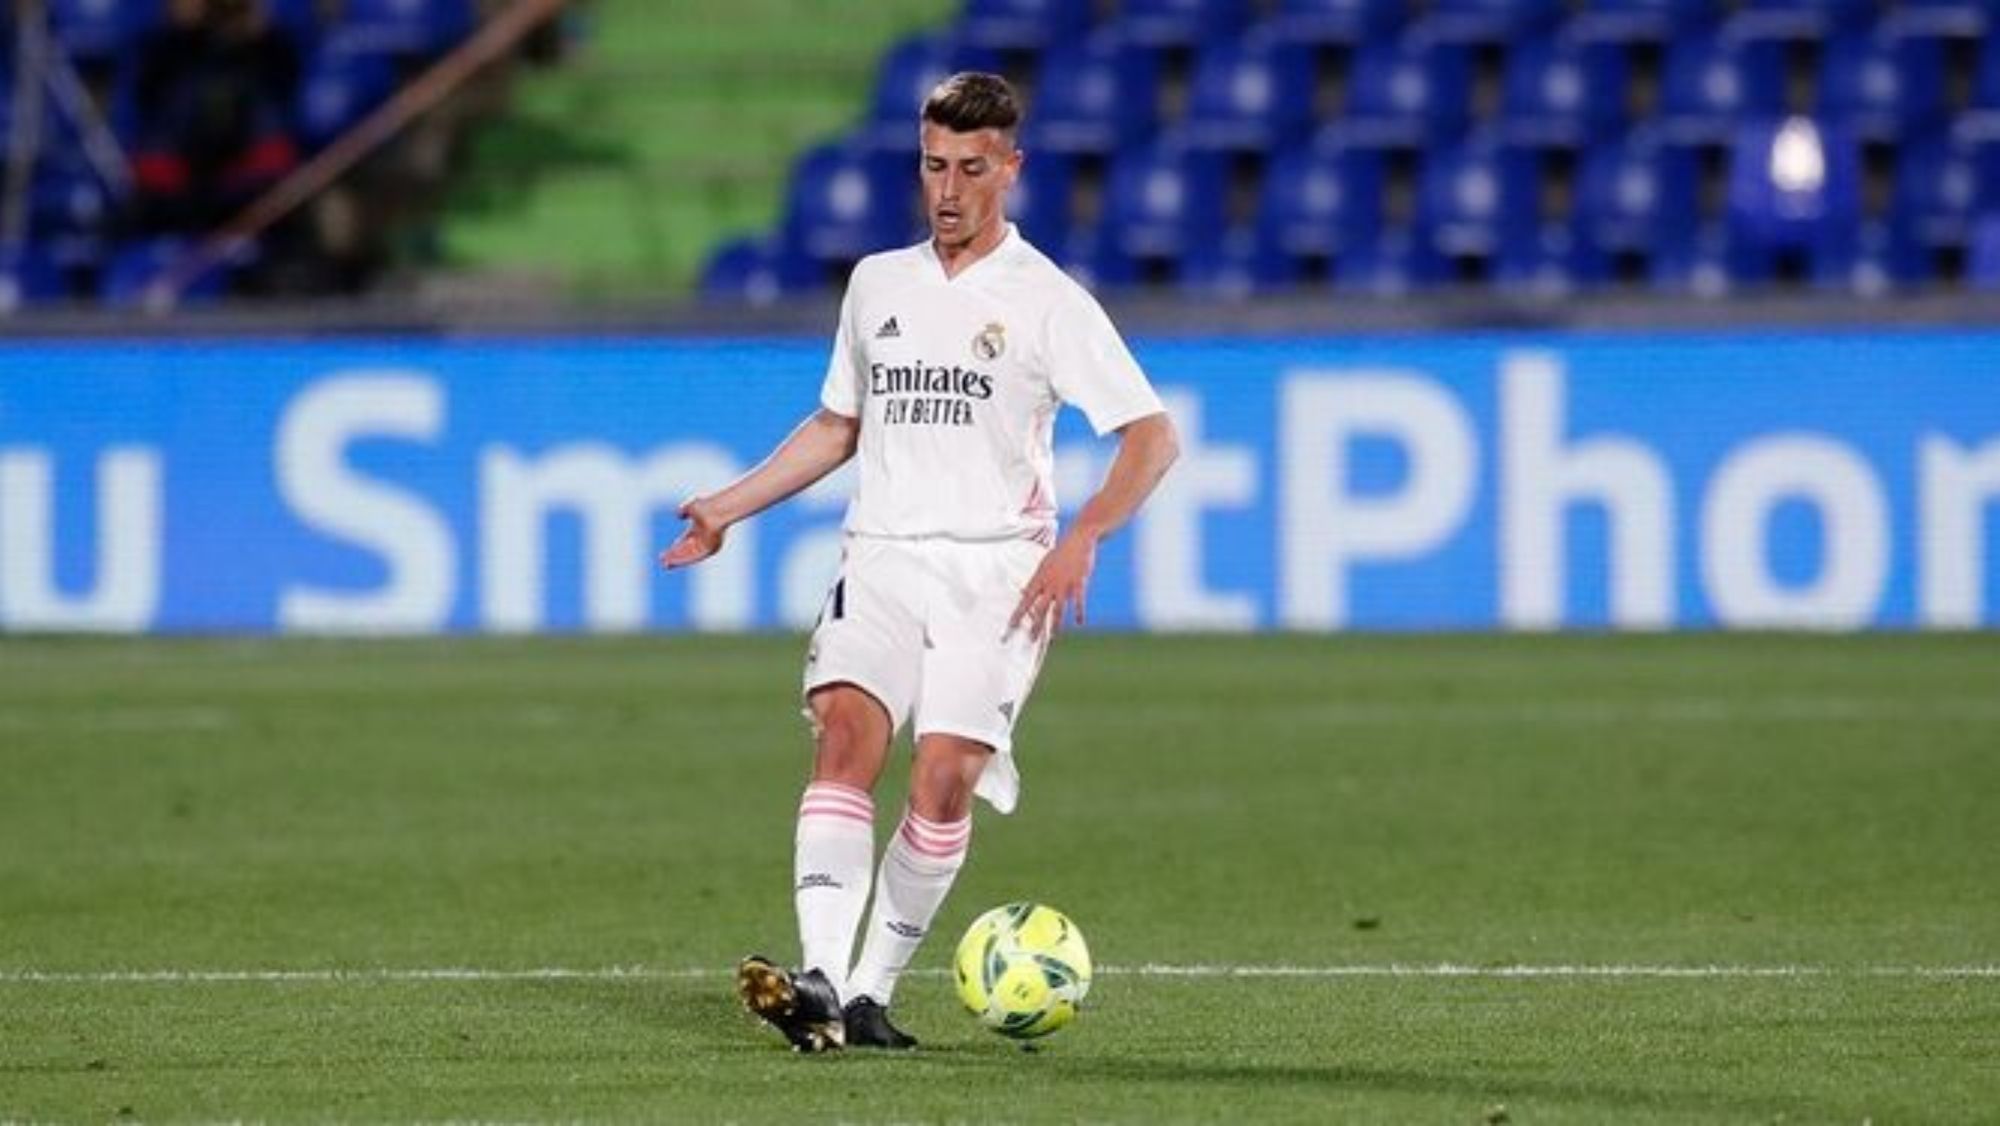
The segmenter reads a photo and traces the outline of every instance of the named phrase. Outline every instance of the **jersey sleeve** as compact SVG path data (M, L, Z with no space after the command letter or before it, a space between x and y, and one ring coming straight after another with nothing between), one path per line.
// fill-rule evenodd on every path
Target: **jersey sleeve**
M1047 323L1046 349L1051 385L1058 398L1081 409L1097 435L1102 436L1138 419L1164 411L1164 407L1116 329L1097 301L1079 287L1058 299Z
M848 418L856 418L861 414L862 359L857 350L852 329L854 287L851 281L842 301L835 338L820 396L821 405L827 410Z

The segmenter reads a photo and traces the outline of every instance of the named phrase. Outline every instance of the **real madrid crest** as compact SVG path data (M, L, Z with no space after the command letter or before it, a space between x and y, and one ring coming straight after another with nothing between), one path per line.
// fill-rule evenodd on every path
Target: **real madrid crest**
M1004 354L1006 347L1005 326L997 321L987 324L973 339L971 343L972 351L977 358L986 361L996 360Z

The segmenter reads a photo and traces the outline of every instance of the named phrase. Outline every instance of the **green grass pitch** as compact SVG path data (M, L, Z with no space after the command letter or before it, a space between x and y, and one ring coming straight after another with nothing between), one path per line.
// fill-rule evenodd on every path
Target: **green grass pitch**
M745 951L795 954L788 888L792 818L809 754L794 695L803 643L795 637L362 642L3 640L0 657L0 1120L1333 1121L1471 1123L2000 1122L2000 641L1991 636L1156 638L1077 635L1060 643L1020 732L1025 800L1011 819L980 811L970 862L897 1006L926 1047L912 1057L795 1058L733 1006L727 968ZM1030 896L1073 914L1103 967L1080 1021L1032 1054L1006 1045L959 1012L944 971L956 933L984 907ZM893 767L877 832L887 833L904 781Z

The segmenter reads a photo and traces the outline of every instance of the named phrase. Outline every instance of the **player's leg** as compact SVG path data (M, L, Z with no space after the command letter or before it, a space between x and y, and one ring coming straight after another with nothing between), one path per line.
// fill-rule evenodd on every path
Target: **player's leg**
M884 852L876 882L875 897L861 955L851 979L846 1015L847 1041L857 1046L910 1048L916 1041L890 1025L885 1014L898 980L914 956L965 861L971 831L974 790L994 751L986 743L950 733L928 733L919 738L911 778L909 807Z
M844 999L856 931L869 896L874 860L874 808L872 792L887 757L894 727L885 705L852 683L840 682L816 688L807 698L816 741L812 777L800 801L795 839L794 896L804 969L821 971Z
M852 683L835 682L812 689L806 701L816 740L812 777L800 801L795 834L794 899L802 952L800 970L792 973L760 956L747 957L738 967L738 991L747 1007L779 1029L799 1052L817 1052L840 1046L846 1036L842 1001L855 932L868 898L873 860L873 786L881 771L894 730L885 705Z

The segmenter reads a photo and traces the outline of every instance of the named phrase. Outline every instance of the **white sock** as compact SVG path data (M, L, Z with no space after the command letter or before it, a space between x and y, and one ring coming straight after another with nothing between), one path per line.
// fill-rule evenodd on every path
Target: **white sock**
M873 857L873 799L867 792L835 782L812 782L804 792L799 809L795 841L795 904L802 950L801 969L820 969L843 1000L847 997L847 972L857 927L868 898Z
M932 822L909 811L885 850L877 878L874 903L860 959L851 978L852 996L868 996L887 1007L899 976L910 963L966 857L972 823L970 817L951 823Z

